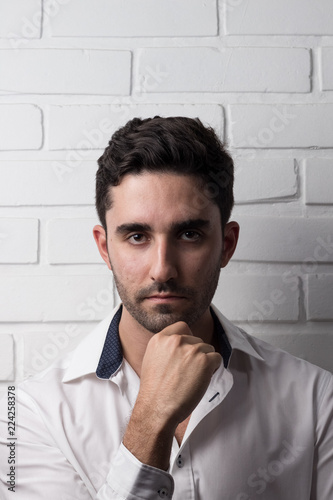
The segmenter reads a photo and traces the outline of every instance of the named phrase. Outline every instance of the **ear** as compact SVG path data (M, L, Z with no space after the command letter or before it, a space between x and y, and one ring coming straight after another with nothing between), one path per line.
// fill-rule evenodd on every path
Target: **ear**
M93 229L93 235L98 248L100 254L103 259L106 263L109 269L112 270L111 265L108 254L107 243L106 233L104 229L101 225L96 225Z
M223 253L221 263L221 268L225 267L229 262L236 248L238 240L240 227L238 223L234 221L227 223L224 230Z

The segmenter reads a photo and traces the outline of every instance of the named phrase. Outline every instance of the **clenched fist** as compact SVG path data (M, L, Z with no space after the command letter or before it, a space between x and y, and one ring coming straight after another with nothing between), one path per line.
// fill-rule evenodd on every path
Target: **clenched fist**
M142 462L157 467L166 469L168 465L172 441L177 425L188 417L201 400L209 384L213 374L221 364L222 358L215 350L213 346L205 343L200 338L194 337L188 325L184 322L177 322L167 327L152 337L148 344L142 363L140 388L138 396L124 439L124 445Z
M140 402L149 406L154 418L166 423L176 426L190 415L201 399L207 388L213 374L220 365L222 357L215 350L213 346L205 343L199 338L193 336L191 330L185 322L178 322L171 325L152 337L148 344L141 370Z

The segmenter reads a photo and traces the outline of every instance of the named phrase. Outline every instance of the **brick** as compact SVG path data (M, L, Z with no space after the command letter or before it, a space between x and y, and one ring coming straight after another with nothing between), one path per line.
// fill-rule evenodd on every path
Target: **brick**
M234 48L219 50L209 47L191 47L189 48L152 48L140 50L138 80L145 82L146 78L150 79L149 69L153 67L160 67L167 76L156 87L148 88L148 92L310 92L310 55L308 49L272 48Z
M322 90L333 90L333 47L327 47L321 49L321 61L322 81Z
M97 161L85 161L79 153L73 152L68 152L65 158L57 160L23 161L0 161L0 168L1 181L0 186L0 206L19 206L26 205L30 206L47 205L94 205L95 189L95 177L97 166ZM32 178L39 182L31 182Z
M295 356L301 358L326 370L333 372L333 361L332 357L333 343L333 337L331 333L326 333L322 334L317 332L312 334L299 332L295 333L281 334L283 333L263 333L259 334L254 332L255 336L281 349L286 351Z
M40 109L33 105L15 105L17 104L6 105L0 104L0 150L36 150L41 148L43 139L42 122L42 114ZM3 71L2 74L7 73Z
M313 147L326 148L332 148L332 137L330 125L333 120L333 104L277 105L254 105L230 105L230 144L237 148L309 148Z
M67 5L61 8L57 16L50 20L53 36L62 37L139 37L188 36L217 36L217 17L216 0L184 0L180 2L173 0L166 2L162 0L142 0L138 2L134 0L128 0L124 2L120 0L71 0Z
M0 334L0 381L9 381L14 380L15 376L14 375L14 345L13 336L10 334Z
M307 312L307 321L333 320L332 294L333 288L333 274L312 274L307 276L308 291L306 304Z
M0 281L0 301L2 305L1 322L19 322L96 321L102 319L114 308L113 282L111 272L103 275L61 275L7 276Z
M333 204L333 159L314 158L312 159L307 159L305 173L306 177L305 194L307 204Z
M0 239L1 243L0 248L0 263L5 264L15 264L36 263L38 260L38 219L33 219L0 218Z
M26 49L20 51L0 50L0 65L8 70L0 73L0 88L14 93L53 94L62 94L125 95L129 94L130 88L131 53L128 51L53 49Z
M305 266L313 267L322 262L333 262L333 218L319 218L273 217L240 216L235 218L240 222L241 229L238 246L233 257L234 260L247 261L278 262L303 262Z
M230 320L241 322L260 322L297 321L299 314L299 309L298 305L299 295L298 289L293 289L286 283L284 283L281 276L272 275L268 276L250 275L224 275L222 273L217 291L213 301Z
M94 225L99 224L98 218L93 219L89 218L73 218L69 219L54 219L48 222L47 227L47 259L49 263L54 264L98 263L103 263L92 234L92 229Z
M260 159L250 160L238 158L235 161L235 174L234 195L236 204L263 202L273 200L281 200L296 197L297 193L297 174L293 159Z
M134 95L129 104L120 106L111 105L51 106L49 112L48 145L51 150L73 149L77 150L94 149L104 149L107 145L113 132L132 118L137 116L141 118L152 117L156 115L167 116L178 116L199 117L205 123L214 127L222 137L223 131L223 109L217 105L193 105L169 104L161 105L157 104L139 105Z
M329 0L321 0L319 3L312 0L294 0L291 2L288 0L253 0L244 1L240 0L226 0L226 25L228 34L263 35L333 35L333 26L331 20L333 16L333 3Z
M13 48L14 48L24 43L24 39L40 38L41 28L41 17L42 13L41 8L41 0L12 0L8 2L2 2L1 6L0 29L0 38L12 38Z

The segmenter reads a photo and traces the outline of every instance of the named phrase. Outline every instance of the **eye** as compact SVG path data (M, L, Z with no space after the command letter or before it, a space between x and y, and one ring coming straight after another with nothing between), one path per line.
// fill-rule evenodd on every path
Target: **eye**
M147 241L147 237L144 234L140 233L135 233L127 238L130 243L136 245L144 243Z
M181 236L185 241L196 241L200 239L201 235L201 234L196 231L190 230L183 232Z

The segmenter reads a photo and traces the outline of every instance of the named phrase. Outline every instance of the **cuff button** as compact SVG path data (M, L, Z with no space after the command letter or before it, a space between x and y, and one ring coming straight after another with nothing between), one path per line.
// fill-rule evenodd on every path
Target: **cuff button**
M163 488L159 490L158 493L160 498L167 498L168 496L168 490L165 488Z

